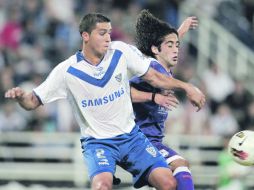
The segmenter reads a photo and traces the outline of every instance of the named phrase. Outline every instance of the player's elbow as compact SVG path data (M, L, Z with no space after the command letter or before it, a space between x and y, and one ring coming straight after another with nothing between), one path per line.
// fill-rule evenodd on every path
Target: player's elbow
M161 80L160 82L159 79L153 79L149 81L149 84L156 88L162 88Z

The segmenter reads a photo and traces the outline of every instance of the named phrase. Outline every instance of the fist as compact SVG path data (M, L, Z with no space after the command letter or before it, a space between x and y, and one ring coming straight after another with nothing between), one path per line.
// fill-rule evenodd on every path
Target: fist
M5 96L5 98L14 99L18 100L22 99L23 96L25 92L19 87L15 87L15 88L10 89L6 91Z

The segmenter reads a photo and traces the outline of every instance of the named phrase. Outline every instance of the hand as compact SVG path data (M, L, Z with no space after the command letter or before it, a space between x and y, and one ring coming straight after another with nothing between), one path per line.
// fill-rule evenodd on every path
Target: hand
M184 23L184 28L188 29L186 30L188 31L190 29L196 29L197 28L199 23L198 24L198 20L196 16L192 16L188 17L188 18L184 20L183 25Z
M193 16L191 16L189 17L183 21L183 23L181 25L178 30L179 36L180 38L184 36L183 35L191 29L196 29L198 26L198 21L197 17Z
M158 93L157 92L154 99L155 103L168 109L171 111L174 107L175 109L179 103L178 99L172 94L163 95Z
M5 94L5 98L13 99L17 101L20 105L20 106L26 110L31 110L36 109L39 105L40 107L41 103L39 99L37 98L33 92L27 93L19 87L14 87L16 88L9 89Z
M25 93L20 87L16 87L8 90L7 91L5 94L5 98L14 99L18 101L21 101L22 100Z
M206 101L205 96L198 88L190 84L188 90L186 91L187 95L187 96L189 99L193 106L197 107L197 112L203 107Z

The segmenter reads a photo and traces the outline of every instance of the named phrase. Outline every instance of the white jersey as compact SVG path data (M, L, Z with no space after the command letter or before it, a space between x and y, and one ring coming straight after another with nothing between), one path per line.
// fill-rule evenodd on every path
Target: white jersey
M129 78L129 74L137 76L141 76L145 74L149 68L150 60L145 58L137 48L119 41L112 42L106 54L101 62L95 66L91 64L85 59L80 51L66 60L62 62L54 68L48 77L41 85L33 90L43 104L51 102L60 99L67 98L71 104L76 118L81 129L82 136L91 136L98 139L114 137L115 136L130 132L135 125L132 105L130 95Z

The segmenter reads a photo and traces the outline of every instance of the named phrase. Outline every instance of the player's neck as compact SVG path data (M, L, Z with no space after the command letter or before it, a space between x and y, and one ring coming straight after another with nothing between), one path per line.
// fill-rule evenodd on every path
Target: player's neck
M84 57L87 61L89 61L90 64L94 65L98 65L100 63L104 56L102 55L98 55L86 48L83 48L82 53Z

